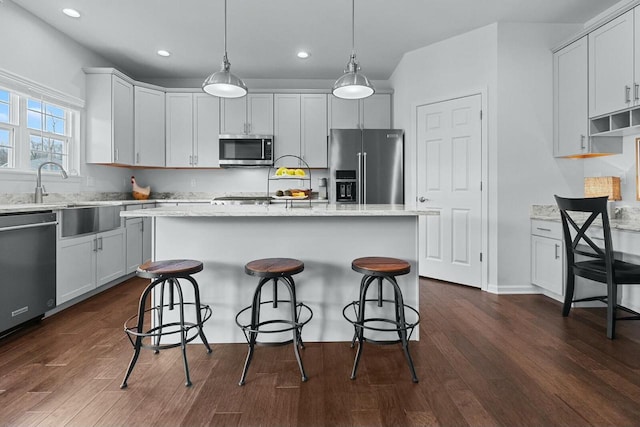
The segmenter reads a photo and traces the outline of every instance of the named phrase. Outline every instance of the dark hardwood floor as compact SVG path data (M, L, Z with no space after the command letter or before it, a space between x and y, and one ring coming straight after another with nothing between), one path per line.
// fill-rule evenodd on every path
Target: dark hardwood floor
M605 310L596 309L573 309L569 318L562 318L560 304L541 295L494 295L474 289L431 280L420 280L420 342L412 342L411 348L420 382L413 384L400 346L366 345L356 381L349 379L354 353L347 343L307 343L302 355L310 381L302 384L291 346L257 348L245 387L237 386L246 353L246 344L213 345L213 354L207 355L202 345L190 345L188 351L193 387L186 388L179 348L155 354L144 350L125 390L119 388L132 351L121 325L134 311L145 281L135 278L0 341L0 424L15 426L188 426L211 425L248 426L465 426L575 426L598 425L625 426L640 425L640 322L620 322L616 339L612 341L605 337Z

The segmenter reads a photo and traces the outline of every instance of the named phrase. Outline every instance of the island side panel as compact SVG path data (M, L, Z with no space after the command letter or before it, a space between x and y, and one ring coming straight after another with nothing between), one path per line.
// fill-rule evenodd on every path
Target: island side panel
M303 329L303 339L308 342L351 341L354 327L343 318L342 309L348 303L357 299L361 275L351 270L351 260L366 256L386 256L404 259L411 263L411 273L397 278L407 305L418 308L418 275L417 216L290 217L154 217L154 260L189 258L204 262L204 270L194 276L199 284L202 302L211 305L214 315L205 325L205 333L210 343L230 343L245 342L242 332L235 322L236 313L249 304L259 279L245 274L244 265L255 258L288 257L300 259L305 263L305 270L294 277L298 300L309 305L313 311L313 318ZM263 292L263 297L272 297L268 290ZM413 339L419 338L415 329ZM392 294L385 294L385 298L390 298Z

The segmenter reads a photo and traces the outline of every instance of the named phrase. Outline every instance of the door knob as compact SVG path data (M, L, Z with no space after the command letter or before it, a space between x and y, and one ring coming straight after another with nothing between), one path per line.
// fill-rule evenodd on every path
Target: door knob
M419 200L419 202L424 202L428 200L424 197L420 197Z

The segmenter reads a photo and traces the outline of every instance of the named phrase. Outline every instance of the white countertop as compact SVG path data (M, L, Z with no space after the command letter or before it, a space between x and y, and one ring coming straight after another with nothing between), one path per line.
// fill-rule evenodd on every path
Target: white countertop
M126 211L121 212L121 217L246 217L250 216L259 217L281 217L285 216L308 217L318 217L331 216L335 217L346 216L405 216L438 215L438 210L422 211L413 207L401 205L311 205L287 207L281 204L276 205L208 205L172 206Z
M625 207L621 207L619 213L620 217L610 218L610 228L626 231L640 232L640 216L636 209ZM533 205L530 214L530 219L537 220L560 222L561 220L558 208L554 205Z
M108 201L90 201L68 202L40 203L41 204L31 203L24 203L0 205L0 214L7 213L23 213L31 212L63 209L71 207L92 206L102 206L106 205L121 206L151 203L155 203L157 200L110 200Z

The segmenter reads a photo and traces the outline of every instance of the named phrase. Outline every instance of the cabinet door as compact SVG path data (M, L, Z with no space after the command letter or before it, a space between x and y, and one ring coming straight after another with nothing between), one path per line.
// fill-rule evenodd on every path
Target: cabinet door
M126 221L126 273L133 273L142 262L143 248L143 234L142 236L143 227L142 218L128 218Z
M101 286L126 274L125 270L126 264L126 240L124 227L119 229L97 234L96 236L97 240L96 273L96 285Z
M564 286L563 285L563 262L562 241L560 240L531 235L531 282L558 295L563 295Z
M300 119L301 115L301 98L299 94L276 94L274 97L275 111L274 115L275 119L274 134L275 159L284 155L289 155L300 156L301 128L301 123Z
M589 38L589 117L597 116L614 112L628 107L632 105L634 53L633 41L634 37L634 11L631 10L590 33Z
M96 258L95 254L96 246L95 235L59 240L56 262L57 267L56 280L56 300L58 305L77 297L96 288Z
M192 166L193 160L193 97L191 93L168 93L166 96L166 167L187 167Z
M221 99L220 130L220 134L243 134L247 133L246 119L247 113L247 96L241 98L225 99Z
M152 219L149 217L144 217L142 220L142 261L143 263L152 259Z
M301 97L301 113L300 117L301 127L301 156L307 163L309 167L322 168L327 168L328 164L327 155L328 155L327 126L327 95L323 94L303 94Z
M193 127L193 165L197 167L219 167L219 138L220 130L219 126L220 106L219 98L206 94L193 94L193 110L194 114Z
M328 122L329 129L353 129L360 128L359 100L349 100L338 98L332 95L329 95L329 124Z
M254 134L273 135L274 131L273 118L273 94L251 94L247 96L247 118L248 128L247 133Z
M165 166L165 93L161 91L136 86L134 99L135 137L135 165L140 166Z
M391 129L391 94L375 94L367 98L361 100L361 123L365 129Z
M587 53L587 38L586 36L555 53L553 59L554 75L554 156L566 156L586 153L587 148L588 124L588 106L587 95L588 89L587 70L588 66Z
M114 163L128 165L134 165L134 90L133 85L116 76L112 75L111 111L112 127L112 141L114 153L112 158ZM108 97L108 93L101 96ZM91 96L97 96L96 93Z

